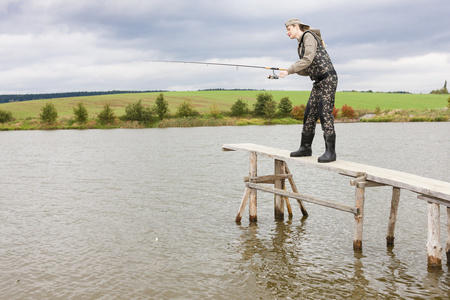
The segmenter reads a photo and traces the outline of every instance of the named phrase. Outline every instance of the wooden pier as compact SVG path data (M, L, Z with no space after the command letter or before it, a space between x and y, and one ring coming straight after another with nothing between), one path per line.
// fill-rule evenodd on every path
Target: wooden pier
M221 148L225 151L247 151L250 156L249 176L244 178L246 188L236 218L236 222L240 222L248 201L249 203L249 222L257 222L257 190L275 194L274 206L276 219L284 219L284 205L291 217L292 211L289 198L296 199L304 216L308 215L302 201L329 207L353 214L354 218L354 227L353 248L357 250L362 249L363 223L364 212L365 188L380 186L392 186L392 192L391 207L386 238L388 247L394 245L394 234L401 189L409 190L418 194L418 200L428 201L428 233L427 244L428 266L440 268L442 264L441 259L442 248L440 240L440 205L447 206L447 239L446 248L447 264L450 264L450 183L392 170L381 168L340 160L329 163L317 163L318 156L290 158L290 151L253 144L247 143L243 144L226 144ZM350 184L355 187L355 205L351 206L306 195L300 194L287 165L288 162L296 165L319 168L335 172L339 174L351 177ZM257 155L274 159L274 175L257 176ZM286 179L290 184L292 191L286 191ZM265 184L274 184L273 188Z

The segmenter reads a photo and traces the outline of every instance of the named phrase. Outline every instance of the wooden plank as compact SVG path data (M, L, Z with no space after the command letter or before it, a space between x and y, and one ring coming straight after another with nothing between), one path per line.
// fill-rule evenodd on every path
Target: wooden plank
M343 161L339 161L333 162L333 166L330 166L330 163L325 164L321 164L317 162L318 156L303 157L295 158L290 157L290 151L281 149L274 148L248 143L244 143L242 144L224 144L221 148L225 151L255 151L258 155L275 159L281 160L287 162L292 162L303 165L307 166L316 167L323 169L335 171L349 176L356 177L360 170L355 169L351 166L347 166L347 162Z
M428 196L424 195L418 195L417 198L423 200L441 205L448 207L450 207L450 203L447 201L433 197Z
M287 191L265 186L261 184L247 183L246 186L250 188L284 196L295 199L298 199L303 201L312 203L328 207L347 212L352 213L356 215L358 211L356 207L350 206L336 202L319 199L314 197Z
M450 183L403 172L356 163L340 160L339 159L334 162L324 164L317 162L317 156L303 157L298 157L294 158L290 157L290 151L281 149L274 148L248 143L241 144L223 144L222 149L226 151L254 151L259 155L292 163L304 166L319 168L335 172L344 175L354 177L358 177L360 173L365 173L367 181L378 183L409 190L421 194L450 202Z

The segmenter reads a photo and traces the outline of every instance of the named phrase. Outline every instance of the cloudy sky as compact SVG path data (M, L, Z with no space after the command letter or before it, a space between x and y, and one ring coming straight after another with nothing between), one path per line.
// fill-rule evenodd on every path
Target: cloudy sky
M293 75L283 79L269 81L266 77L271 71L257 69L196 65L154 63L147 60L179 60L245 64L286 68L298 59L296 52L297 44L286 36L284 22L293 16L320 30L339 76L338 90L409 91L415 93L428 93L443 86L445 80L450 80L450 5L448 0L324 0L309 1L289 0L284 1L264 0L75 0L0 0L0 94L122 90L194 90L214 88L284 90L308 90L312 87L309 78Z

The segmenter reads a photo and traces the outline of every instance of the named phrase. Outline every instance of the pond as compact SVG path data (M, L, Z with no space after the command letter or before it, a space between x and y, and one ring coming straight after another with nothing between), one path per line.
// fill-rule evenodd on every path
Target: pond
M240 226L234 222L244 191L243 177L248 175L248 154L237 152L222 152L221 144L246 142L293 150L299 147L301 125L143 129L30 131L0 132L0 220L0 293L4 299L189 299L197 298L244 299L417 298L447 298L450 290L450 274L444 252L442 270L427 269L427 206L415 193L402 190L396 229L395 248L387 249L385 240L390 207L391 187L367 188L362 252L353 252L353 215L305 202L310 217L303 219L298 205L293 205L293 220L275 221L273 214L273 195L258 192L258 223L249 224L247 211ZM338 159L397 170L450 182L450 122L440 123L367 123L336 124ZM303 168L293 165L289 167L303 194L354 205L354 188L349 185L349 178L322 170ZM273 173L273 160L260 158L257 173L263 175ZM324 152L324 144L319 126L312 150L316 156ZM443 247L446 240L446 212L441 207L441 230Z

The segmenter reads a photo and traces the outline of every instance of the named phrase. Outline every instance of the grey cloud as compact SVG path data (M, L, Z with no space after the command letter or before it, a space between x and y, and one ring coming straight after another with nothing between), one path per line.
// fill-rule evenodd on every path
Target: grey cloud
M423 1L407 0L390 1L384 0L355 1L351 0L335 1L330 0L304 3L293 0L282 2L254 0L206 1L157 0L147 1L103 1L81 0L70 2L60 0L38 1L6 1L0 7L0 64L4 67L0 72L0 80L11 74L20 74L18 70L39 73L43 65L50 69L67 64L71 65L70 71L64 74L65 88L73 90L85 90L88 83L91 89L93 81L87 77L110 76L111 89L116 89L115 82L125 85L126 77L117 82L110 73L101 71L106 67L116 68L119 73L131 70L125 65L148 59L203 60L218 60L237 61L254 59L277 61L287 66L297 59L296 42L288 39L285 34L284 21L291 17L297 17L317 28L321 29L334 63L339 67L342 75L341 86L364 86L372 80L380 81L383 76L382 69L368 71L351 69L352 64L366 60L379 60L381 64L391 64L406 57L416 57L420 59L431 53L441 53L449 55L450 43L447 20L450 10L446 0L430 0L424 6ZM191 85L233 88L234 81L217 77L225 71L209 76L189 76L191 68L183 68L183 74L172 74L163 80L158 81L159 89L182 85L183 80ZM29 78L24 76L11 81L10 89L26 92L24 85L35 91L46 85L46 93L51 85L40 82L39 76ZM287 80L278 82L278 88L292 88L308 86L307 79L302 80L296 79L297 84ZM407 65L398 65L398 74L410 72ZM90 69L86 74L76 68L90 64ZM135 70L141 75L153 71L146 68ZM447 72L441 71L432 76L439 77L450 76ZM257 80L250 88L267 87ZM131 88L140 88L136 80L128 83ZM98 87L104 88L109 84L106 77ZM148 89L146 82L142 80L142 89ZM81 74L85 77L68 80ZM54 78L55 86L62 86ZM352 82L345 82L345 78L352 78ZM28 83L13 84L20 80ZM167 67L166 71L178 72Z

